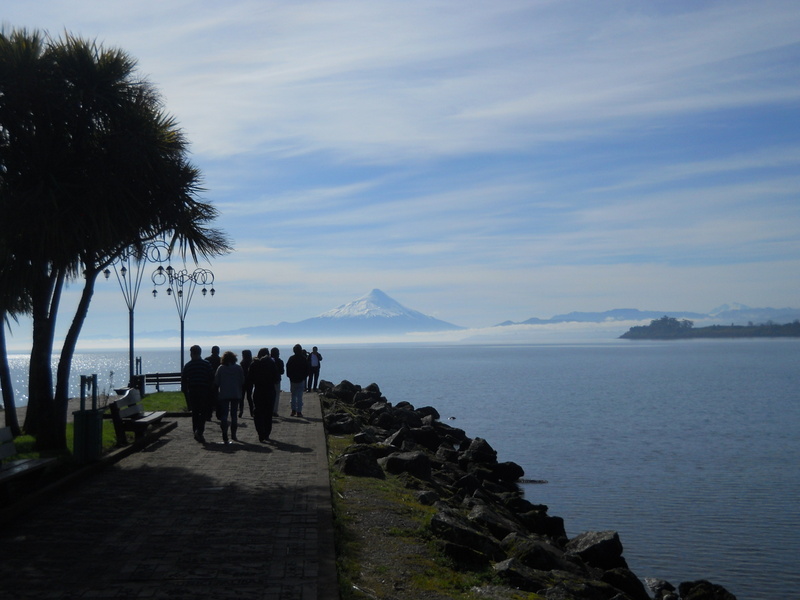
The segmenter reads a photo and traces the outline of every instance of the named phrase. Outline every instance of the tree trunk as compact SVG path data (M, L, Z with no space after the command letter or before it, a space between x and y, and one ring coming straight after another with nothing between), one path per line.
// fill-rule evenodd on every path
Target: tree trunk
M64 275L60 270L42 275L40 284L32 295L33 313L33 342L29 370L29 402L24 425L25 431L37 437L37 449L50 449L58 435L55 429L55 411L53 390L52 357L57 312L64 281ZM55 445L54 450L60 449Z
M0 311L0 386L2 393L5 416L5 426L10 427L14 436L20 435L21 431L17 416L13 385L10 374L6 344L5 328L6 316L5 311Z
M53 440L60 445L63 441L63 448L66 449L66 427L68 416L69 384L71 365L79 335L86 318L93 295L94 285L100 270L94 268L87 268L85 272L85 282L80 301L64 342L58 364L55 395L55 413L57 424L57 430L63 433L63 439Z

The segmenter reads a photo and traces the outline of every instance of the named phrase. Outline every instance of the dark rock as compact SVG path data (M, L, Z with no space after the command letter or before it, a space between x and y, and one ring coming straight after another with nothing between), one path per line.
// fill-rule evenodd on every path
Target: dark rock
M451 543L471 548L475 551L485 555L492 560L502 560L505 556L498 542L482 531L456 510L445 508L437 512L431 519L430 528L433 534L442 539Z
M364 388L366 391L380 395L381 393L380 386L379 388L378 384L373 382L368 385Z
M438 421L440 418L440 414L435 408L430 406L425 407L421 407L415 411L420 415L420 417L424 418L429 416Z
M419 445L432 452L436 452L438 448L441 444L441 440L435 429L431 426L422 426L422 427L408 430L410 437Z
M382 429L393 430L398 429L395 425L395 421L387 406L384 410L373 411L370 416L369 423Z
M629 568L622 555L623 548L617 532L611 531L602 531L600 532L587 532L580 534L568 542L566 546L567 553L579 556L583 561L591 566L606 570L617 568Z
M723 587L704 580L689 582L683 582L679 584L678 589L680 594L681 600L736 600L735 596L729 592Z
M334 462L334 467L348 475L385 479L385 473L378 463L375 455L372 449L368 448L364 448L359 450L341 455Z
M615 589L608 585L597 581L564 578L547 590L544 596L547 600L627 600L623 595L618 593Z
M356 387L351 382L344 380L333 388L332 393L338 398L346 402L351 403L356 392Z
M360 444L375 444L382 440L384 436L380 434L373 428L368 427L363 429L354 435L354 442Z
M506 508L518 514L533 511L540 511L546 513L549 508L545 505L535 505L521 496L518 492L514 494L506 494L502 495L501 500Z
M456 463L458 458L458 451L453 448L451 444L445 442L445 443L440 444L436 451L436 458L442 461L452 463Z
M492 466L491 470L499 480L509 482L515 482L524 476L524 472L523 468L514 462L509 461L507 462L502 462Z
M461 456L461 461L479 463L497 463L497 453L489 444L485 439L479 438L474 438Z
M543 571L559 570L583 575L587 575L587 570L579 563L569 560L561 549L543 539L534 538L527 535L516 533L511 533L502 540L501 547L511 557L516 558L525 565L530 568Z
M453 446L454 448L459 447L466 442L467 438L466 433L461 429L450 426L437 421L433 425L437 432L444 442L446 442Z
M395 418L398 425L404 424L411 429L417 429L423 427L422 417L412 409L404 408L398 405L392 413L393 417Z
M507 518L489 506L483 505L479 505L473 507L468 516L469 520L479 525L484 529L489 531L497 540L501 540L511 533L522 533L522 528L519 523Z
M432 506L441 499L440 498L439 494L431 490L422 490L417 495L417 500L422 504L428 506Z
M650 600L650 597L642 581L632 572L628 569L622 568L617 568L605 571L601 577L601 581L610 585L614 588L622 592L632 600Z
M342 412L343 413L328 413L324 415L323 420L326 430L332 434L345 434L354 433L360 429L359 425L354 418L350 414Z
M529 592L540 592L548 588L553 583L553 578L549 572L536 570L526 566L516 558L509 558L493 565L493 569L497 576L504 580L511 586Z
M382 466L387 472L394 474L398 474L407 472L422 479L429 479L431 474L431 467L430 460L426 454L422 452L396 452L378 460L378 464Z
M646 585L654 595L654 600L666 600L672 596L677 598L677 594L672 593L677 591L674 585L662 579L652 578L645 578Z
M563 519L560 517L547 515L546 511L539 510L535 510L519 515L520 520L525 524L531 533L547 536L549 538L556 541L561 545L561 539L566 545L566 534Z
M441 541L440 546L444 554L454 561L456 567L462 570L482 570L488 567L491 561L488 556L470 547L446 541Z
M370 394L363 391L355 392L352 402L352 404L356 409L363 410L371 408L374 404L385 404L379 397L374 397Z
M480 480L472 474L466 474L454 483L454 487L458 490L464 491L470 494L474 493L478 489L480 488L481 484Z
M401 427L396 431L384 440L385 445L394 447L399 449L403 446L403 442L409 437L409 431L407 427Z

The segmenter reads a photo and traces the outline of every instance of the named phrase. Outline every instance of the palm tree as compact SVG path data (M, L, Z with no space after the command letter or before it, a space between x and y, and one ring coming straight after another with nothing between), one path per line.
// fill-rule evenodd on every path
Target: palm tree
M69 372L78 337L88 311L97 275L127 249L154 239L167 239L172 249L195 260L225 253L231 249L223 233L208 226L217 216L216 209L198 199L200 172L186 160L187 142L172 118L163 113L159 96L149 83L135 76L135 62L122 51L104 49L91 42L68 36L42 44L40 35L14 31L0 43L0 129L8 132L8 151L1 166L9 165L2 187L2 210L9 209L11 217L0 229L3 235L13 236L12 227L27 234L15 251L30 264L25 288L32 302L33 338L29 378L30 401L24 429L36 433L40 449L64 450ZM83 278L81 299L61 351L54 392L50 365L59 303L64 283Z

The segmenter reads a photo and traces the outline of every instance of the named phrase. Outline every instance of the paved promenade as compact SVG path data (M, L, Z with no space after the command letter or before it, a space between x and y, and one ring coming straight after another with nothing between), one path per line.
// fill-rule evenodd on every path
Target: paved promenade
M106 467L10 522L0 525L0 597L19 599L135 598L196 599L334 600L338 597L325 440L317 394L305 394L304 418L280 417L274 424L271 443L259 443L252 419L246 413L238 433L239 442L224 446L217 422L207 424L205 446L194 441L189 417L168 418L179 424L148 447ZM282 415L288 415L289 394L283 393L279 409Z

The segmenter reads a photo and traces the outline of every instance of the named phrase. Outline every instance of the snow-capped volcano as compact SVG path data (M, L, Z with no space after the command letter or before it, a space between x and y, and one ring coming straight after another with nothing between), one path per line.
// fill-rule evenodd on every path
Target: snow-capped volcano
M400 317L421 318L425 319L430 318L419 312L406 308L380 290L375 288L371 292L357 299L321 314L318 318L389 318Z
M276 325L261 326L237 330L237 334L280 336L304 336L345 338L421 332L448 331L463 329L459 326L446 322L405 307L378 289L374 290L355 300L323 313L319 316L292 323L283 322Z
M377 288L355 300L328 311L314 318L300 323L343 334L348 333L374 333L389 332L396 333L440 331L462 329L461 327L446 322L405 307Z

